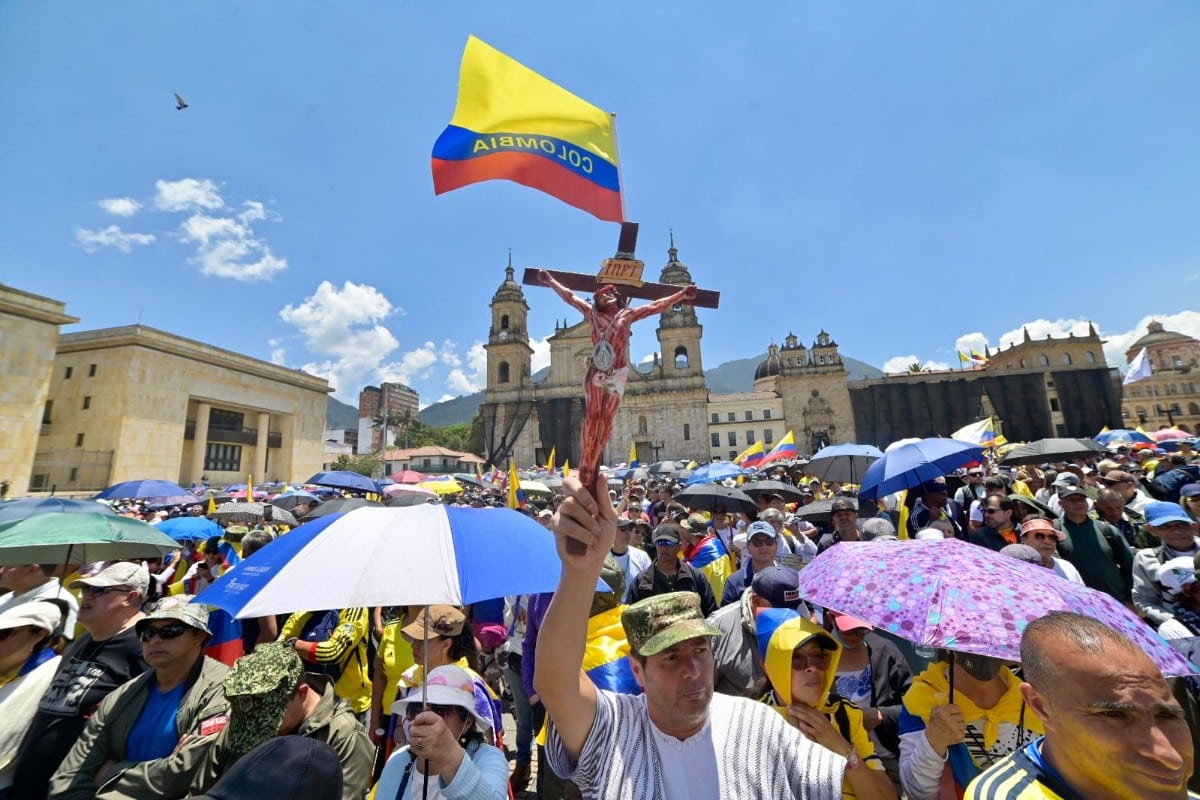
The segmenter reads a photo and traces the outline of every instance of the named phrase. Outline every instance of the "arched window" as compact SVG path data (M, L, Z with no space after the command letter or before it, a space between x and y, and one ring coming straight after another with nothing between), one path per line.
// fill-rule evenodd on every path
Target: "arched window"
M509 318L507 314L504 315L502 315L500 322L500 327L503 331L509 328Z
M818 356L818 364L823 365L825 364L825 357L823 354L819 355Z
M1136 408L1136 413L1138 420L1139 424L1145 424L1148 420L1147 412L1145 408L1140 406Z
M1097 359L1095 353L1089 350L1085 352L1085 359L1086 363L1092 364L1097 363Z
M1062 357L1062 363L1065 365L1070 365L1073 363L1070 353L1064 353Z
M498 383L508 383L510 380L510 371L509 362L503 361L498 364L498 370L497 379Z
M639 435L645 435L648 433L647 420L645 416L638 416L638 431Z
M1039 361L1041 366L1049 366L1050 362L1048 356L1044 354L1039 356Z
M687 349L682 345L675 348L674 355L676 369L688 368L689 361Z

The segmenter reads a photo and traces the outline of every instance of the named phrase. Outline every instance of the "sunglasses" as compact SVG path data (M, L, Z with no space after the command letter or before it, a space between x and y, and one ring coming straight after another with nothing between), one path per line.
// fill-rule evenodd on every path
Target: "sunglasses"
M1036 540L1041 541L1057 540L1057 536L1054 534L1036 532L1034 533L1030 533L1024 534L1025 537Z
M775 539L771 537L762 537L756 536L748 540L748 543L752 546L757 546L759 547L768 546L774 543Z
M192 628L184 623L174 623L160 627L153 627L147 626L138 632L139 639L144 643L149 641L158 636L164 640L169 640L177 638Z
M429 704L427 710L432 712L443 718L447 716L454 710L459 708L459 706L451 705ZM425 710L420 703L411 703L406 706L405 713L406 718L411 721L420 713Z
M108 586L104 587L84 586L81 590L82 594L88 595L94 598L99 597L110 591L117 591L123 593L127 593L133 590L129 587L125 586Z
M817 669L823 669L827 668L831 661L831 653L827 652L822 652L815 655L807 655L794 653L792 657L792 670L804 670L811 666Z

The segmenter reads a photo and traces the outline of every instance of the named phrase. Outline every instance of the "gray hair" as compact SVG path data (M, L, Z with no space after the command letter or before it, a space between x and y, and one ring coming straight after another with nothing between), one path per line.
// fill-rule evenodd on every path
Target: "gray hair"
M778 508L771 507L764 510L758 514L758 519L769 522L779 522L781 525L784 521L784 515Z
M870 541L882 536L895 536L896 530L890 521L881 517L867 518L861 525L861 537L863 541Z

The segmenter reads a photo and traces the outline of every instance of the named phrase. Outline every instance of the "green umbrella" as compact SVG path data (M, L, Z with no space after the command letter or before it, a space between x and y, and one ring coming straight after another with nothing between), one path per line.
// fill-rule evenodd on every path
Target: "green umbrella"
M132 518L98 513L74 513L52 512L0 524L0 565L35 564L74 564L105 560L159 558L180 548L180 544L148 524Z

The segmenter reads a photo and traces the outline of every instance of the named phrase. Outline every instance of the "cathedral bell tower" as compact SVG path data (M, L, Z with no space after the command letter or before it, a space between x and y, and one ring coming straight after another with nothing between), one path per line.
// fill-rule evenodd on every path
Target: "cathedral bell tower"
M501 392L518 389L530 382L532 349L529 344L527 327L528 307L521 287L515 280L510 252L505 279L495 293L490 304L492 318L488 339L485 349L487 353L487 390Z
M703 377L700 343L703 329L699 323L694 307L680 304L661 314L657 335L661 350L663 375L669 377ZM681 287L695 284L686 266L678 260L678 251L674 244L672 232L668 254L668 262L661 271L660 282Z

